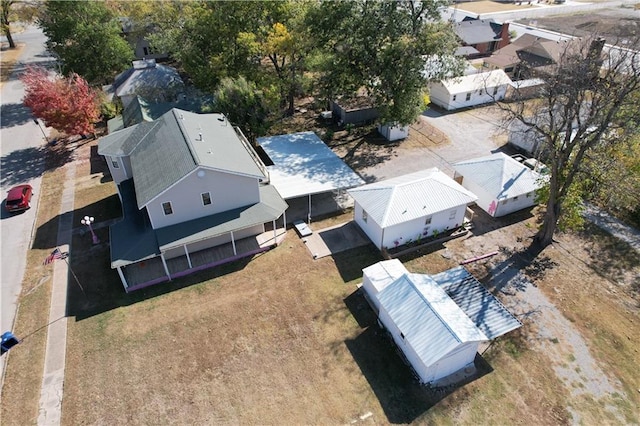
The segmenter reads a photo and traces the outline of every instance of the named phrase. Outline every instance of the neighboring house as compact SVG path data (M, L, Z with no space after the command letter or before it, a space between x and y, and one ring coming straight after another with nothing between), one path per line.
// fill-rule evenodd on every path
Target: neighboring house
M98 153L105 157L123 205L123 219L110 227L111 267L117 269L125 289L129 291L262 251L276 244L276 222L285 212L287 204L269 182L267 169L239 129L233 127L223 114L199 114L173 109L153 122L143 122L108 135L99 140ZM266 232L265 223L273 229L273 238L268 246L254 247L248 252L242 252L240 242ZM229 248L227 254L212 258L202 254L205 249L221 246Z
M435 167L425 170L355 188L348 191L354 200L354 220L374 244L381 250L401 245L461 226L465 218L467 206L478 198Z
M501 69L514 80L518 80L531 77L523 72L523 63L526 64L526 68L538 68L542 70L551 65L556 64L560 57L570 42L569 40L563 40L559 41L547 39L526 33L516 39L510 44L494 52L491 56L484 59L484 67L491 69Z
M389 332L395 343L417 375L421 383L437 386L453 374L469 375L475 371L474 362L480 343L487 342L518 328L522 325L488 290L463 267L457 267L435 275L409 273L397 259L377 263L364 269L362 289L367 299L378 316L379 322Z
M453 110L490 103L504 99L512 83L509 77L500 69L491 71L462 76L429 83L429 94L431 102L447 110Z
M152 46L140 31L135 31L135 26L133 22L130 18L124 17L120 19L123 34L125 38L134 49L134 55L136 59L154 59L159 60L168 58L169 55L165 52L160 52ZM147 26L146 33L150 33L154 31L153 26Z
M113 84L103 88L109 97L118 97L122 101L123 107L127 107L137 96L141 96L146 99L155 103L177 101L181 96L185 89L183 81L175 68L159 64L153 59L133 61L133 67L124 71L116 77Z
M453 165L456 179L463 179L460 184L477 196L477 205L490 215L494 217L499 217L523 209L528 208L536 204L536 192L543 184L543 177L518 161L503 153L496 153L488 156L462 161Z
M509 34L509 23L500 24L491 19L481 19L465 17L463 21L453 23L454 31L461 40L463 47L469 47L475 50L459 51L464 54L469 58L488 56L493 52L509 44L510 39Z

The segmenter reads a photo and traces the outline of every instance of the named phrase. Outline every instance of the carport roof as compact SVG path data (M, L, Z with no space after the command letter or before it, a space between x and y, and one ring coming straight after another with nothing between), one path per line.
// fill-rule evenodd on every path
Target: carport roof
M270 177L271 184L275 187L284 199L288 199L358 186L366 183L346 164L313 132L301 132L298 133L258 138L257 142L264 150L274 164L267 167Z
M453 300L481 331L490 339L494 339L522 326L521 322L512 315L503 304L488 291L480 282L463 267L459 266L432 276L431 277Z

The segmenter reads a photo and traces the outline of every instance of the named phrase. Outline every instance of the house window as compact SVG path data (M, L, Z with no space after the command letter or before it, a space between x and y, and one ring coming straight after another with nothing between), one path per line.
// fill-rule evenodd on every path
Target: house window
M430 216L426 218L425 221L425 225L430 225L432 220L432 217Z
M456 99L457 95L453 95L452 100L452 101L456 101Z
M452 210L450 211L449 220L452 220L456 218L457 212L456 210Z
M363 222L365 222L366 224L368 217L367 213L363 208L362 213L362 218Z
M118 169L119 168L119 164L117 160L113 159L111 160L112 166L114 169Z
M165 215L171 215L173 212L171 202L165 202L161 204Z
M498 87L494 87L493 94L494 96L497 95L498 91Z
M482 89L479 90L479 94L481 97L484 93L484 90Z
M201 194L202 202L204 206L210 205L212 203L210 193L208 192L206 192Z
M471 93L467 93L466 96L466 101L469 101L471 98Z
M401 331L400 335L403 340L405 339L405 337L403 333Z
M143 47L143 52L145 56L149 55L150 54L149 49L148 47Z
M519 196L514 196L513 199L513 201L517 201L518 197Z

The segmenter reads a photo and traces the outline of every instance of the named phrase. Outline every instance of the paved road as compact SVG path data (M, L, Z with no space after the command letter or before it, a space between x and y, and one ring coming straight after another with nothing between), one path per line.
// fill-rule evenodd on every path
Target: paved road
M28 64L41 63L51 63L53 59L47 53L44 46L45 38L41 31L34 27L28 27L25 31L14 35L15 42L25 44L15 69L9 80L3 84L0 94L1 109L0 114L0 149L1 153L0 174L0 186L2 193L2 206L0 218L0 283L1 287L0 298L1 317L0 322L0 332L11 330L16 312L16 304L24 274L27 250L31 247L38 201L41 177L43 171L42 150L45 146L44 137L41 130L34 122L30 111L22 105L23 86L18 77ZM24 213L15 215L8 215L3 208L7 189L19 183L30 183L34 188L35 194L32 201L32 208ZM0 364L0 377L4 364L4 358Z

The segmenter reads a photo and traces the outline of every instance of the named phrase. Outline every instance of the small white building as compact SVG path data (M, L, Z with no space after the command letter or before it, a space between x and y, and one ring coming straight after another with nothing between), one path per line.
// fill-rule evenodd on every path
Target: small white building
M378 125L378 132L389 141L394 141L404 139L408 137L409 131L409 126L403 126L390 124Z
M462 161L452 165L456 173L456 178L460 178L463 186L477 196L477 205L493 217L498 217L536 205L536 191L541 188L544 183L544 177L504 153L496 153L488 156Z
M484 72L452 78L445 79L435 82L429 83L429 94L431 102L447 110L452 110L490 103L504 99L511 84L511 80L503 70L494 70L492 71Z
M377 313L380 324L387 330L422 383L434 384L450 375L465 369L473 370L475 357L480 343L486 342L521 326L520 322L463 267L457 267L433 276L422 274L409 273L397 259L379 262L364 269L362 289L367 299Z
M354 188L348 191L354 200L354 220L379 250L398 246L448 230L457 228L463 224L467 206L478 198L437 168L431 168L425 170Z

